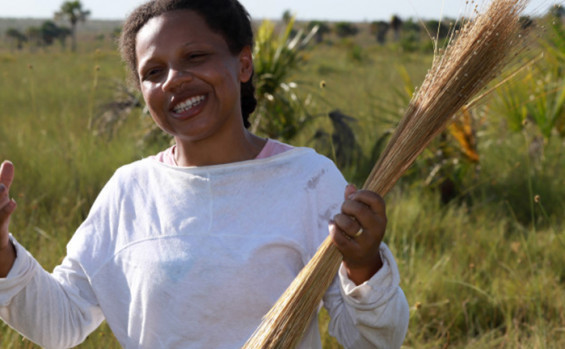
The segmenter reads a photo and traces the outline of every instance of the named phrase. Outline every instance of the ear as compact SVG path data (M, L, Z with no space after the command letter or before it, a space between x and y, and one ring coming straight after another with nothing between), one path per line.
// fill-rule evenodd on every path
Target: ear
M240 82L244 83L248 81L251 77L253 72L253 61L252 54L250 46L245 46L239 54L239 58L240 66L239 76Z

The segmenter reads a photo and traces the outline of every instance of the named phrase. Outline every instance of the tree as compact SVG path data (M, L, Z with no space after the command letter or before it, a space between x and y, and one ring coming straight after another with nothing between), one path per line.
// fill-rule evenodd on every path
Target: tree
M394 33L394 37L395 41L399 41L400 37L400 33L403 25L403 20L402 22L401 18L394 14L391 18L390 23L390 27L393 31Z
M426 27L429 31L432 36L440 40L445 39L450 33L450 28L449 24L448 24L443 21L433 20L429 20L425 22Z
M316 43L319 43L318 44L322 42L325 34L327 34L331 32L331 30L327 23L325 22L315 20L308 23L308 30L313 30L313 28L318 27L318 28L315 35Z
M342 38L350 36L355 36L358 32L358 27L353 24L349 22L339 22L335 24L335 30L337 35Z
M37 47L42 47L43 45L43 36L40 28L32 26L33 27L28 27L26 30L26 35L30 44L30 49L33 53Z
M58 33L57 39L63 49L66 47L66 38L72 35L72 32L70 28L66 27L58 27L59 32Z
M61 6L60 11L55 13L55 19L65 19L69 21L71 25L72 51L76 51L76 30L78 22L85 22L87 18L90 14L90 11L83 9L81 1L65 1Z
M390 27L389 23L384 21L375 21L371 23L370 30L373 35L375 35L377 42L382 45L386 43L386 34L387 34Z
M291 11L287 9L287 10L284 11L282 16L282 20L285 25L288 25L293 18L294 17Z
M14 42L18 50L21 50L23 47L23 43L27 41L27 38L25 34L14 28L10 28L6 31L6 35L9 40Z
M66 27L60 27L56 25L53 21L45 21L40 28L42 38L44 46L49 46L53 44L55 40L59 41L63 49L66 45L66 38L71 35L71 30Z
M403 22L402 29L403 33L412 33L417 34L418 37L422 31L422 27L419 20L415 21L411 18L409 18Z
M52 21L46 21L41 25L40 29L43 42L46 46L48 46L52 45L54 41L58 38L59 34L59 27Z

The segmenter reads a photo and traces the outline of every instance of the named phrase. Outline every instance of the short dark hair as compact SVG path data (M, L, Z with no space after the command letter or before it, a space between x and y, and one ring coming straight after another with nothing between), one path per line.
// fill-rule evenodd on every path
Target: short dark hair
M141 28L151 19L164 13L179 10L192 10L201 15L212 31L216 32L222 36L226 42L231 53L238 54L246 46L253 47L253 34L250 16L244 7L236 0L152 0L138 7L129 15L124 24L120 39L119 46L122 58L130 69L131 78L139 89L139 77L137 72L136 37ZM254 93L253 76L246 82L241 84L241 107L245 128L250 126L248 119L250 114L254 111L257 103Z

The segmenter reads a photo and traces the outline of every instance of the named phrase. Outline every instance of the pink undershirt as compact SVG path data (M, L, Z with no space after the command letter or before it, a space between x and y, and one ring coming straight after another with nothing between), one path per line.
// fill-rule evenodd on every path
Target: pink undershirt
M284 152L293 148L292 146L271 139L267 139L267 141L260 153L257 155L256 159L267 158ZM158 161L166 164L172 166L178 166L175 160L174 154L176 149L176 144L167 149L151 157Z

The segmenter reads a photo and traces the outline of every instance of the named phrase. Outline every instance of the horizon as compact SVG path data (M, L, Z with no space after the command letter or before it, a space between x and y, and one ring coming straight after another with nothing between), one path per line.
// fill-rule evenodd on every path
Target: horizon
M240 0L254 20L272 19L280 19L285 11L289 11L296 16L297 20L304 21L312 20L333 21L367 22L379 20L388 20L395 14L401 18L429 19L450 18L460 18L473 13L474 1L460 0L398 0L394 2L378 3L372 0L326 0L321 7L319 1L288 0L284 3L271 0ZM64 1L60 0L23 0L7 3L8 0L0 0L1 9L0 18L13 19L50 19ZM131 0L121 1L117 4L108 0L82 0L83 8L91 11L91 20L124 20L128 13L145 1L141 0ZM526 15L537 16L545 14L552 5L565 5L565 0L532 0L525 11ZM479 8L486 6L490 1L479 1Z

